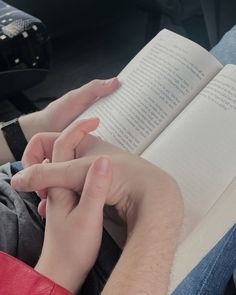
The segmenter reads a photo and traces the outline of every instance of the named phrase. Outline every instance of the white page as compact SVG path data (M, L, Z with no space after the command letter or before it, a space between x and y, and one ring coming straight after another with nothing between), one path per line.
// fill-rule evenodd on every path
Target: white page
M185 206L185 219L182 240L194 228L213 205L228 185L231 180L236 176L236 80L236 66L228 65L211 82L161 135L146 150L142 155L142 157L156 164L172 175L176 180L180 186L183 195Z
M206 84L208 83L223 66L203 48L191 41L174 33L167 30L163 30L138 54L118 76L121 83L120 89L113 94L100 100L81 115L80 118L99 116L101 123L96 133L104 139L122 148L138 154L146 148L156 137Z

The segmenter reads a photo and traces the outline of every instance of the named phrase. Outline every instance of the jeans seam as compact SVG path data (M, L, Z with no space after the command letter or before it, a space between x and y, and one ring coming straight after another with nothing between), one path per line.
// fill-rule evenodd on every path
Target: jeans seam
M214 268L223 252L229 241L232 237L236 230L236 226L234 225L232 229L232 231L225 241L221 248L219 253L216 258L211 268L209 269L211 270L207 270L208 274L203 281L201 286L198 292L197 291L197 295L201 295L201 293L204 289L206 285L207 281L211 275Z

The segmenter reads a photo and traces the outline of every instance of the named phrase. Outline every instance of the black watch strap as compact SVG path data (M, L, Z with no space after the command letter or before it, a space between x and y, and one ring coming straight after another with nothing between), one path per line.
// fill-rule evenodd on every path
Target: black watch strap
M4 122L1 128L2 131L6 141L16 161L20 160L27 144L27 140L26 139L19 123L18 119L14 119L10 121L5 123Z

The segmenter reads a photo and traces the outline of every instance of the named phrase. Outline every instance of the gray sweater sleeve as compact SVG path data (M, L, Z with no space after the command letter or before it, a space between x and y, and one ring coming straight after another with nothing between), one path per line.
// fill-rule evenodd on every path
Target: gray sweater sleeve
M43 241L44 224L37 212L37 207L39 200L35 193L30 193L16 192L10 185L11 171L10 164L6 164L0 167L0 250L18 258L23 261L32 266L34 266L38 259L40 254Z

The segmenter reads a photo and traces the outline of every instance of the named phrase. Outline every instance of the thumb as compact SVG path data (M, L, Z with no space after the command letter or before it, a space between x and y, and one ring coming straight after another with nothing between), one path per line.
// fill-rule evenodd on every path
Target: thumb
M81 217L90 228L92 226L97 227L99 219L99 217L102 222L103 214L103 208L109 192L112 180L112 167L110 159L103 157L99 157L93 162L88 171L83 190L81 196L80 202L74 210L74 214L76 214L81 220Z

